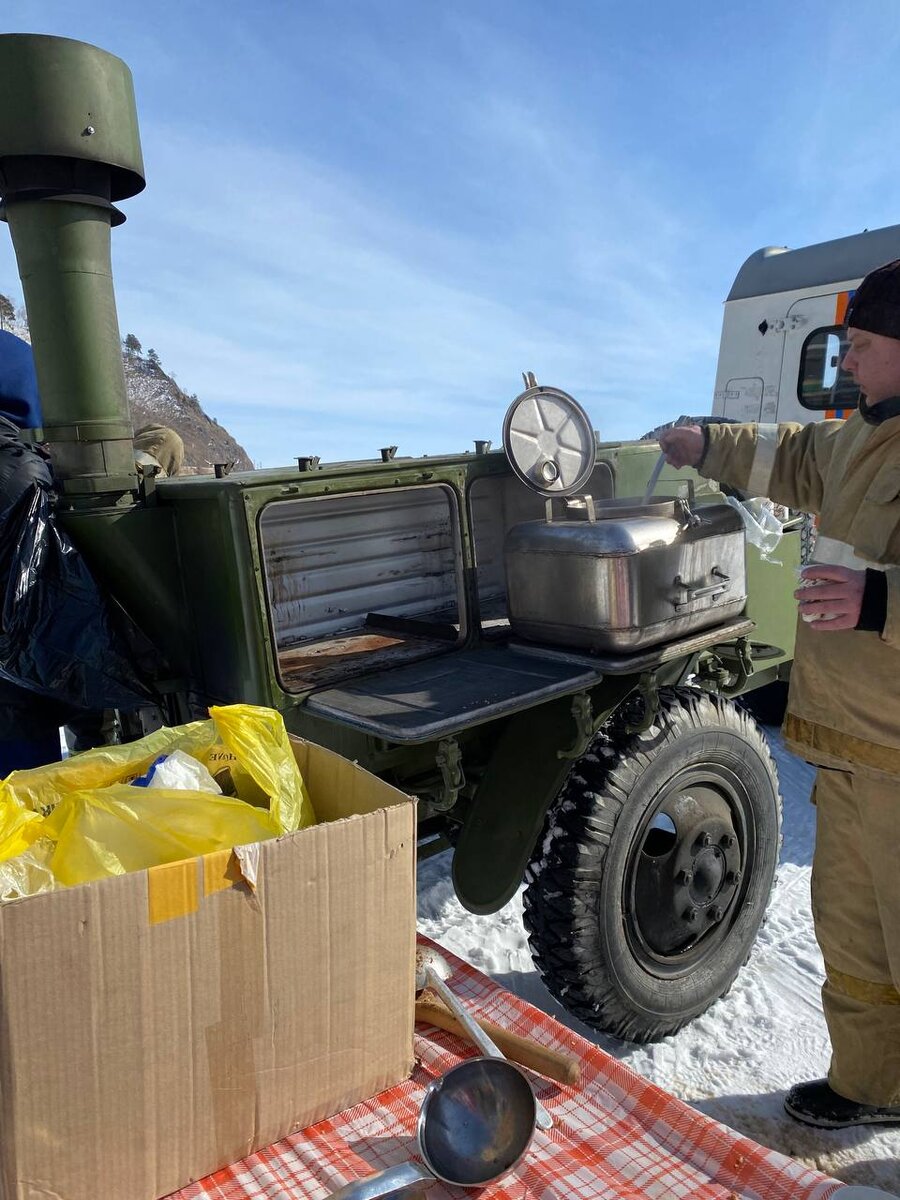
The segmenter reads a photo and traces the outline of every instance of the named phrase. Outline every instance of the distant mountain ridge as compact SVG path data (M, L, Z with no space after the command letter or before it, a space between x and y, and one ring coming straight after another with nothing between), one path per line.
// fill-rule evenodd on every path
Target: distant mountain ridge
M235 470L253 470L253 464L246 451L227 430L205 412L196 394L187 394L163 368L155 351L151 349L145 354L136 336L128 333L123 343L123 360L127 394L135 431L148 424L162 424L174 429L183 439L185 450L184 474L212 474L216 463L233 463ZM7 297L0 294L0 326L30 342L30 334L23 310L15 308Z

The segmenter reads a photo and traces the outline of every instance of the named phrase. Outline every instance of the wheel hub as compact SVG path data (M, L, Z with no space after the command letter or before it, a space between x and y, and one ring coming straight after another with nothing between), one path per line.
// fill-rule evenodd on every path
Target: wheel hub
M717 847L702 850L693 859L688 890L692 902L699 904L710 903L720 892L725 875L725 862L723 852Z
M651 957L662 960L683 956L723 926L739 892L742 876L742 850L733 810L722 790L707 780L691 779L666 789L639 835L634 862L632 923L635 933Z

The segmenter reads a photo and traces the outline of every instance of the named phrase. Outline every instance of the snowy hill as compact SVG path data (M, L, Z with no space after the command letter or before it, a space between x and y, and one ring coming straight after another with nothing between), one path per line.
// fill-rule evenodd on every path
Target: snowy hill
M232 462L237 470L249 470L254 466L246 452L229 433L204 411L196 395L187 395L163 369L157 360L126 349L123 356L127 391L135 430L150 422L169 426L178 432L185 444L185 466L188 471L199 473L211 472L215 463Z
M249 470L254 466L243 447L214 419L205 412L196 394L187 394L163 368L156 353L152 349L144 353L141 344L133 334L127 334L123 348L123 360L128 397L135 431L150 423L162 424L174 429L182 438L185 448L184 474L211 474L216 463L233 463L236 470ZM0 293L0 316L3 328L30 342L30 334L23 309L15 308L8 298Z

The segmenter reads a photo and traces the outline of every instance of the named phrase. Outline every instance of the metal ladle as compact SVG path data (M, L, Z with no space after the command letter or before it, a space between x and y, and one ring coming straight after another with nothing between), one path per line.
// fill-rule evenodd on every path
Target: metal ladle
M448 962L436 951L421 945L416 952L416 992L421 992L426 986L431 987L451 1010L465 1030L472 1042L488 1057L508 1061L501 1050L469 1013L445 982L450 973ZM535 1097L537 1127L545 1131L554 1127L552 1117L539 1100Z
M644 504L648 503L655 489L666 460L665 452L661 451L654 466L646 487L643 499Z
M424 1194L424 1189L437 1180L459 1187L479 1188L502 1178L515 1168L530 1145L535 1126L535 1097L521 1069L503 1059L477 1058L463 1061L429 1085L418 1116L417 1143L425 1167L412 1160L352 1183L332 1194L330 1200L411 1200Z

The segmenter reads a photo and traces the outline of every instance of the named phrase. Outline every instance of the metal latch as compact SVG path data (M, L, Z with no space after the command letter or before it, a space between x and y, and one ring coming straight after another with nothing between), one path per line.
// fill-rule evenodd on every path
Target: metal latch
M446 811L453 807L461 790L465 787L466 782L462 764L462 754L455 738L446 738L439 742L435 762L440 771L443 784L443 795L437 806L438 811Z

